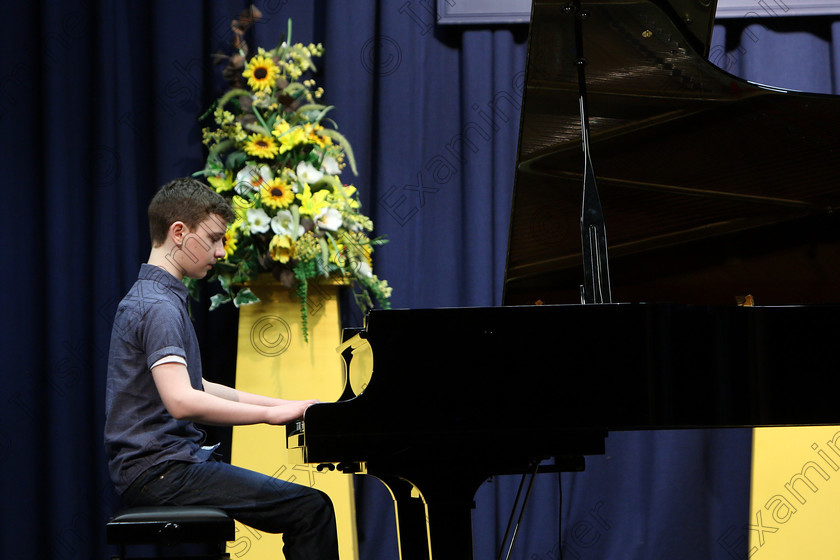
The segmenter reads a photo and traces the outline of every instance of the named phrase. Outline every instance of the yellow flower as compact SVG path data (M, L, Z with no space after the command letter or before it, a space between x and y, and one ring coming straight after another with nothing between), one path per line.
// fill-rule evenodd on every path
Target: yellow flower
M387 280L380 280L379 283L379 289L381 293L384 298L390 298L392 294L392 287L388 286ZM376 276L373 277L377 280L379 280Z
M272 259L281 263L286 263L293 257L293 245L291 237L287 235L275 235L272 239L269 245L269 254Z
M325 198L329 193L327 189L320 190L313 194L309 185L304 182L302 192L298 193L297 196L300 202L300 214L309 216L314 218L320 211L329 205Z
M235 118L233 114L220 107L214 111L214 118L216 123L220 126L229 125L233 123Z
M271 58L261 55L257 55L250 60L242 75L248 80L248 84L254 91L266 91L271 90L280 74L280 70Z
M298 145L306 142L306 134L302 128L298 126L292 127L289 123L284 120L280 120L273 126L272 135L280 141L279 153L283 154Z
M343 185L344 192L344 196L346 201L349 208L353 210L357 210L360 208L360 204L358 200L353 196L358 190L352 185Z
M274 136L279 138L281 136L291 128L291 126L288 122L281 118L281 119L277 121L274 125L272 133Z
M321 255L321 250L319 242L312 231L309 231L299 237L295 245L295 257L302 261L308 261L316 258Z
M371 256L373 249L370 244L370 238L363 233L359 232L347 232L342 235L340 239L346 247L348 253L355 260L364 260L369 265L373 264Z
M224 240L225 256L222 258L226 259L230 257L235 251L237 247L239 229L243 222L243 218L237 218L227 229L225 233Z
M212 130L205 126L202 130L202 142L205 146L209 146L214 143L217 143L221 141L224 135L223 131L217 130Z
M277 155L280 151L280 147L275 142L273 138L263 134L255 133L250 135L244 145L244 151L250 155L266 159L270 159Z
M240 222L245 219L247 210L253 208L254 204L246 198L237 194L232 197L231 206L237 218L237 222Z
M207 179L208 183L212 186L217 193L221 193L229 190L234 187L233 175L230 170L225 170L225 172L215 176L208 176Z
M309 141L317 145L323 149L332 144L331 138L322 135L320 131L324 130L324 127L320 125L306 125L306 129L309 136Z
M347 262L347 258L346 249L344 245L338 241L334 244L329 244L329 261L340 267L346 266Z
M279 209L287 207L293 201L295 196L291 186L286 183L281 177L275 177L266 184L261 190L260 195L263 206Z

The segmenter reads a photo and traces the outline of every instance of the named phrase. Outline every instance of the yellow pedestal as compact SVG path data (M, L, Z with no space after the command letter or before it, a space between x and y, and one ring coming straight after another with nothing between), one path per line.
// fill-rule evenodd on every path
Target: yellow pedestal
M309 306L309 343L305 342L301 328L300 305L291 293L278 284L260 283L251 287L261 302L240 307L236 375L236 388L244 391L288 399L317 399L327 403L337 400L345 387L342 362L335 349L340 343L340 318L337 298L339 289L336 285L310 284L308 300ZM279 479L317 488L327 493L335 506L341 560L356 560L358 552L352 477L338 472L318 472L314 465L295 464L286 448L285 427L257 425L234 427L232 438L232 463ZM227 547L231 557L255 560L282 558L282 535L264 533L237 523L236 539Z
M749 559L754 560L788 560L792 558L806 558L810 560L835 560L840 558L840 548L836 536L840 498L840 426L816 426L810 427L757 428L753 432L752 482L749 527Z

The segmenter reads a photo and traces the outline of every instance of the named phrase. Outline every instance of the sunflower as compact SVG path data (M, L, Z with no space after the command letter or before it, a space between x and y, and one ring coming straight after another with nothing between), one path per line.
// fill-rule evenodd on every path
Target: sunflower
M242 75L248 80L248 84L254 91L267 91L271 90L280 74L280 70L271 58L261 55L257 55L250 60Z
M267 159L272 159L279 153L280 148L273 138L263 134L255 133L250 135L244 144L244 151L251 156Z
M263 206L279 209L288 207L290 203L294 201L295 195L291 187L281 177L275 177L268 182L260 191L260 196Z
M230 257L235 251L237 247L238 235L239 230L244 221L242 218L237 218L227 229L225 233L224 240L225 256L222 258L226 259Z

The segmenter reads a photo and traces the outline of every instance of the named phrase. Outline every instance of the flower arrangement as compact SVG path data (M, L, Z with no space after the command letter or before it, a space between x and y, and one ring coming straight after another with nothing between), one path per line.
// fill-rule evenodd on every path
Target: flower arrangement
M307 282L317 278L342 278L353 284L355 300L364 313L375 302L387 309L392 288L372 273L372 252L386 240L369 236L374 224L361 212L356 187L342 183L338 176L347 165L355 176L356 168L351 146L327 115L332 108L318 102L324 93L311 76L315 69L313 58L323 56L323 45L291 44L291 20L285 41L272 50L260 49L250 57L243 34L261 16L253 5L232 22L235 53L231 56L217 55L217 61L228 59L223 74L230 87L201 118L212 118L212 125L203 129L203 143L208 149L205 167L199 172L216 191L229 199L237 217L225 233L225 257L217 262L209 279L219 281L223 291L211 298L211 310L229 301L238 306L259 300L246 284L267 271L286 287L294 290L299 298L305 337L307 320Z

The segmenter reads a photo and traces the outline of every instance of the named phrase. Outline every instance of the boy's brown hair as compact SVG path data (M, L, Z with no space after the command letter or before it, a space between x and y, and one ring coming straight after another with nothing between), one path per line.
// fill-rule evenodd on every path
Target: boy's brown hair
M161 187L152 200L148 208L148 212L151 240L154 248L164 243L170 226L177 221L181 221L192 231L211 214L216 214L229 223L234 220L235 215L228 202L224 198L202 182L189 177L185 177L172 180Z

